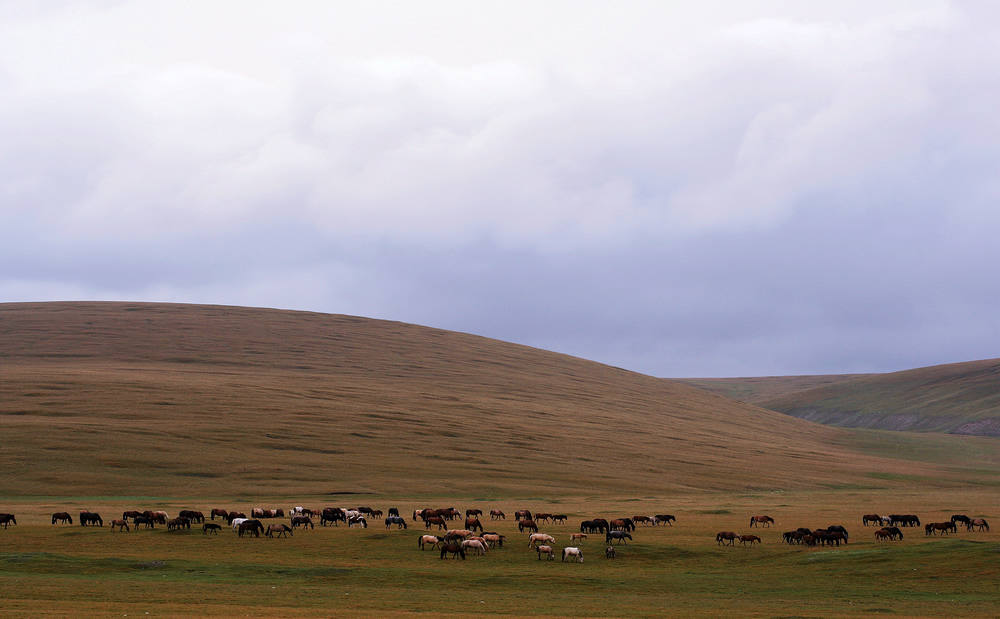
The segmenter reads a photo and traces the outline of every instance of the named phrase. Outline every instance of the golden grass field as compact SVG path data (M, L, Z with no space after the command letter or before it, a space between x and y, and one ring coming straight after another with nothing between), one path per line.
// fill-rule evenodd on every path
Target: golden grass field
M716 616L721 613L767 616L995 616L1000 605L999 533L959 533L955 539L924 539L922 531L895 545L876 545L860 525L861 513L900 511L940 520L960 511L999 522L1000 451L994 438L844 429L818 425L670 381L532 348L420 326L345 316L231 307L128 303L0 304L0 419L4 438L0 456L0 511L17 513L19 525L0 531L0 592L3 614L311 615L486 614L596 616ZM283 540L244 540L156 530L129 534L48 524L52 511L91 509L117 515L126 508L286 507L296 504L353 506L543 508L568 513L574 529L583 517L675 512L678 526L641 531L615 561L603 560L603 541L588 541L584 565L541 564L518 542L485 558L446 562L416 549L417 531L318 529ZM794 549L776 542L782 530L838 523L848 526L853 542L841 549ZM744 531L751 513L770 513L779 522L760 548L717 548L713 535L721 528ZM522 541L510 521L496 527Z

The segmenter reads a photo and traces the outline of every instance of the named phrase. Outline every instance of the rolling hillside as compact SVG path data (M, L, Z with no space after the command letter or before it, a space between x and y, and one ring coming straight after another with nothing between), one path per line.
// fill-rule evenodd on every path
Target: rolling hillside
M681 382L708 390L733 400L759 405L774 399L796 392L828 386L873 375L866 374L843 374L841 375L811 375L752 377L675 379Z
M858 376L810 389L789 392L772 397L758 397L754 400L758 405L802 418L833 425L882 429L938 432L990 436L1000 436L1000 358L928 367L892 373Z
M920 449L888 452L872 436L816 424L727 399L693 387L550 352L469 335L406 324L339 315L232 307L128 303L0 303L0 418L4 436L0 493L11 495L277 495L349 493L395 493L413 497L455 494L533 496L544 494L817 487L869 481L873 474L968 478L945 462L918 462ZM995 467L997 461L969 462L965 448L990 455L992 446L957 437L940 451L970 466Z

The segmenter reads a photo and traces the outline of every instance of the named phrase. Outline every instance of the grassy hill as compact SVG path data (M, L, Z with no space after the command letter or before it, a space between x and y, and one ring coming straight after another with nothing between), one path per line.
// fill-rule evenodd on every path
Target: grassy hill
M800 391L833 385L873 375L866 374L843 374L841 375L813 375L750 377L675 379L680 382L708 390L733 400L759 405L779 397Z
M892 373L856 376L810 389L787 392L773 397L755 397L754 402L761 406L813 421L842 426L994 436L1000 436L1000 358L928 367Z
M997 462L993 444L969 437L917 438L891 451L874 435L819 425L731 400L685 385L554 353L470 335L400 323L337 315L233 307L127 303L0 303L0 417L4 434L0 494L13 495L287 496L339 493L421 496L532 496L562 494L819 487L870 482L873 475L895 475L899 480L995 478ZM972 475L955 463L980 471Z

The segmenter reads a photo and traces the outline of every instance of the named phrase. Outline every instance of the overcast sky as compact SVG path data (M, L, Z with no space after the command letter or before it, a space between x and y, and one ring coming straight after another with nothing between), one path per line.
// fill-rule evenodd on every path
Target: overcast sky
M1000 30L1000 11L987 2L537 2L293 2L0 1L0 301L93 299L218 303L346 313L454 329L563 352L659 376L718 376L882 371L1000 356Z

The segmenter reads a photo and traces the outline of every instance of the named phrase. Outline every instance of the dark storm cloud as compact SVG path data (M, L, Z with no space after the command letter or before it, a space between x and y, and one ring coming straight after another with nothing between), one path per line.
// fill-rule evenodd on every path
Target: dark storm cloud
M243 304L349 313L456 329L573 354L656 375L677 376L875 371L996 355L997 256L1000 75L993 53L996 17L988 6L941 3L845 3L821 11L781 2L710 4L698 9L636 2L609 16L600 3L484 4L474 12L453 3L427 3L421 15L300 3L288 12L240 11L222 2L187 12L144 3L66 3L38 13L4 7L0 29L0 301L90 298Z

